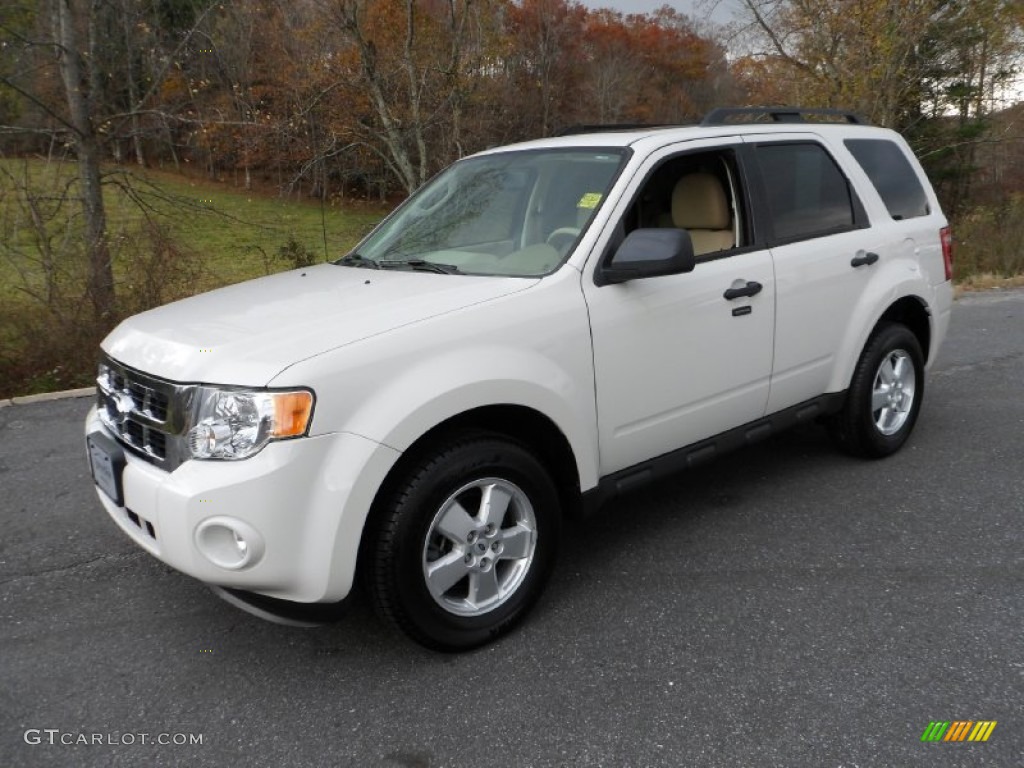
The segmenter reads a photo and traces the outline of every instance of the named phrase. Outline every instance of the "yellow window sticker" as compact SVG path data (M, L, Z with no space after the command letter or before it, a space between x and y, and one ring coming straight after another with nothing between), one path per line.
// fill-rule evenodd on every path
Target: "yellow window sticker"
M601 193L590 192L583 195L577 205L578 208L583 209L593 209L597 207L603 196Z

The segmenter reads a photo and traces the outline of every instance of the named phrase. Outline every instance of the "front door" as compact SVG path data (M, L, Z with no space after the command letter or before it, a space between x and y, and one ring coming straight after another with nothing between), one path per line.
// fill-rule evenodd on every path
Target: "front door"
M682 222L695 230L694 242L713 243L716 250L698 254L696 267L692 273L636 280L618 285L595 286L588 273L583 282L591 319L602 472L603 476L762 417L766 408L772 364L775 290L771 253L752 242L746 201L734 151L727 149L666 153L652 158L640 172L631 205L612 226L619 226L622 235L638 227L667 226ZM687 198L675 188L697 175L717 177L727 198L728 215L711 214L706 228L678 205ZM755 295L727 299L726 290L750 283L762 286ZM731 242L719 249L723 237Z

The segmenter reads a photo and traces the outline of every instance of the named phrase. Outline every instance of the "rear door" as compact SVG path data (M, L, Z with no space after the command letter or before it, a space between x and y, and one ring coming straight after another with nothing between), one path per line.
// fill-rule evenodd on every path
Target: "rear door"
M776 295L773 373L767 410L770 414L825 393L836 362L835 356L877 260L885 256L884 243L870 230L867 215L851 183L823 141L811 133L746 136L745 161L757 191L755 209L759 230L764 232L773 257Z

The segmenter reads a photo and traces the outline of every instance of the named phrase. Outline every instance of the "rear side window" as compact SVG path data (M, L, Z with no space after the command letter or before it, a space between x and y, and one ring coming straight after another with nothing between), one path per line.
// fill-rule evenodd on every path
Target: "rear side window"
M878 139L848 139L844 143L875 187L893 219L900 220L928 215L930 210L926 194L916 174L901 148L891 141Z
M855 226L854 208L848 182L825 149L816 143L760 144L756 149L764 184L775 242L790 242L850 230Z

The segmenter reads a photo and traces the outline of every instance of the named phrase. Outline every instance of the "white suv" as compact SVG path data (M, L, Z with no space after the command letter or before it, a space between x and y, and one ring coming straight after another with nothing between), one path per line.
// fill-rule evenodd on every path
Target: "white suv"
M554 564L562 518L581 514L609 496L812 419L825 422L845 450L868 458L890 455L908 439L920 409L926 371L946 334L952 297L950 233L931 186L901 136L848 115L795 109L716 110L698 126L585 132L486 151L456 163L423 187L342 260L217 290L131 317L103 341L96 403L86 423L87 446L100 501L123 531L160 560L215 587L222 596L261 614L314 622L344 603L359 574L378 612L421 644L448 651L476 646L509 629L536 601Z

